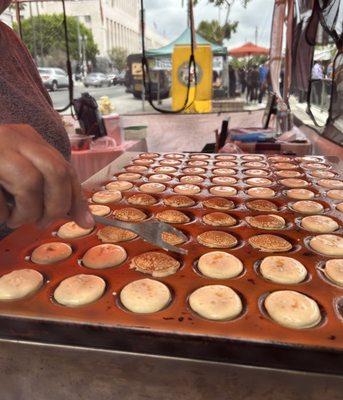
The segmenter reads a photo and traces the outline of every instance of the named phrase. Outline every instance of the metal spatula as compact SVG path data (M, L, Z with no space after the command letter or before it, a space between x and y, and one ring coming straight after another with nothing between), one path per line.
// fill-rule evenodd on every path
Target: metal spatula
M154 220L150 220L142 222L135 223L125 222L114 219L110 219L105 217L93 215L94 219L96 222L104 225L108 225L128 230L137 234L144 240L152 244L165 250L185 255L189 252L184 249L176 247L176 246L169 244L162 239L162 233L167 233L174 234L186 241L187 237L179 230L166 223L160 221Z

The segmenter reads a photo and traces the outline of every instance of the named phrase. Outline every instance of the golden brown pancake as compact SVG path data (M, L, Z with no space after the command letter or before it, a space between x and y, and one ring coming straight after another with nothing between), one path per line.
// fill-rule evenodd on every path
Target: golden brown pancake
M147 216L144 212L139 209L138 209L131 207L127 207L119 209L113 211L113 216L117 219L121 221L132 222L137 222L145 220Z
M191 167L205 167L209 164L208 163L207 161L196 160L192 160L187 162L187 165Z
M237 179L233 178L234 177L222 176L216 176L211 179L211 181L216 185L224 186L227 185L233 185L237 183Z
M327 197L328 197L335 200L343 200L343 190L341 189L333 189L331 190L330 190L326 193Z
M278 170L280 171L275 171L275 174L280 177L285 178L296 178L302 175L301 174L299 171L291 170Z
M157 213L156 216L157 219L163 222L175 224L183 224L187 223L191 220L190 219L187 215L180 211L176 210L165 210Z
M117 176L117 180L135 181L139 180L142 176L142 175L138 173L126 172L127 173L122 173Z
M302 200L303 201L298 201L292 204L291 208L296 211L300 213L307 214L316 214L321 213L325 210L322 204L318 202L314 201L310 201Z
M225 198L217 197L213 197L202 201L203 206L204 206L208 208L220 210L230 210L234 208L235 208L235 206L234 202Z
M63 239L74 239L82 237L92 232L93 228L89 228L87 229L83 228L78 225L73 221L71 221L64 224L59 228L57 232L57 236Z
M340 203L336 205L336 209L341 212L343 212L343 203Z
M264 187L253 187L248 189L247 189L246 193L250 196L252 197L259 198L271 198L275 196L276 192L272 189Z
M231 160L235 160L236 158L236 156L232 155L217 155L215 158L218 160L227 161Z
M142 153L138 156L141 158L152 158L152 159L160 157L159 156L159 154L158 153L150 152L144 152L146 153Z
M309 200L314 198L315 197L315 193L310 190L306 189L297 188L295 189L290 189L286 191L287 196L294 199L305 200Z
M205 276L210 278L219 279L229 279L238 276L243 270L243 263L236 257L226 252L220 251L210 251L200 257L198 261L197 266L200 272Z
M164 184L156 182L151 182L149 183L145 183L139 186L139 190L142 192L149 193L158 193L163 192L166 188L166 186Z
M24 298L29 296L33 294L39 290L42 286L44 280L42 274L32 269L21 269L19 270L15 270L11 272L1 276L0 281L0 300L16 300Z
M305 169L323 170L328 169L331 167L325 164L319 163L306 163L301 166Z
M197 241L201 244L207 247L214 248L231 248L237 245L238 241L234 236L226 232L222 231L207 231L202 233L197 236Z
M343 187L343 181L335 179L320 179L317 183L318 185L328 189L342 189Z
M330 280L334 283L340 286L343 286L343 259L331 259L333 260L328 260L326 263L323 271L329 280Z
M172 174L176 172L177 170L177 168L170 166L160 166L153 169L155 173Z
M204 174L206 171L206 169L199 167L187 167L182 170L184 174L189 175L195 175Z
M161 160L160 163L161 166L177 166L181 164L181 161L170 159L164 159L166 160Z
M64 260L72 255L72 250L71 246L65 243L59 242L52 242L46 243L41 245L34 249L31 255L31 262L42 265L51 264Z
M244 155L240 158L242 158L242 160L247 161L260 161L264 160L264 156L256 155Z
M181 185L176 185L173 190L174 190L174 192L185 195L192 195L200 193L201 189L199 186L192 184L179 184Z
M273 230L283 229L285 227L286 223L284 219L280 216L271 214L270 214L265 215L249 216L245 217L246 222L252 227L260 229Z
M268 234L262 234L253 236L248 239L249 244L253 247L261 251L268 252L281 252L290 251L292 248L292 244L285 239L279 236Z
M90 210L93 215L104 216L106 216L110 214L111 213L111 209L108 206L104 205L93 204L89 205L89 207Z
M335 173L331 172L332 171L322 170L314 170L309 173L314 177L321 178L331 178L335 177Z
M108 190L103 190L97 192L93 194L92 199L93 202L103 204L118 202L122 199L122 195L120 191L116 190L112 191Z
M277 163L272 164L272 167L278 170L288 170L297 169L297 165L292 163L285 162Z
M268 161L271 162L277 162L275 163L289 162L293 160L289 157L285 156L270 156L272 157L268 157Z
M301 282L305 279L307 275L307 271L305 267L300 262L295 259L290 257L278 256L270 256L263 259L260 266L260 270L261 274L265 279L281 284L297 284Z
M268 164L264 162L257 161L254 161L250 162L244 162L242 165L243 167L248 168L264 168L268 167Z
M330 234L322 234L313 237L310 241L310 246L316 251L322 254L329 256L343 256L343 239L341 236Z
M177 272L180 267L180 262L175 259L169 255L161 252L155 251L151 251L149 252L143 253L133 258L130 264L130 268L140 272L152 275L154 277L163 277L171 275Z
M195 201L191 198L187 196L179 195L175 195L168 197L163 200L165 205L178 208L187 207L191 207L195 205Z
M164 155L164 158L171 159L181 159L185 157L185 155L180 153L169 153Z
M331 218L326 216L316 215L312 215L302 218L301 222L301 226L308 231L312 232L321 233L331 233L340 228L338 224L335 220Z
M228 161L218 161L214 163L215 167L218 168L226 168L237 167L237 166L236 162Z
M260 169L247 169L243 171L246 176L253 176L257 177L264 176L268 176L269 174L270 173L266 170Z
M124 248L115 244L107 243L95 246L89 249L84 255L82 259L82 264L86 267L94 269L103 269L117 266L123 263L127 259L127 254Z
M261 177L257 177L255 178L248 178L246 181L247 184L251 186L268 186L274 183L269 179Z
M301 188L309 186L309 182L306 181L306 180L294 178L284 178L286 179L281 179L279 182L283 185L287 187L294 188Z
M106 190L113 191L124 191L129 190L134 186L131 182L127 181L120 180L112 182L109 183L105 186Z
M190 159L195 160L206 160L211 157L210 156L206 154L192 154L194 155L190 155Z
M138 193L131 196L127 199L128 203L135 205L147 205L145 206L156 204L158 200L154 197L148 194L144 193Z
M167 232L162 232L161 236L162 240L169 244L173 245L175 245L173 246L182 244L186 242L186 240L175 234Z
M225 186L214 186L209 189L209 191L210 193L217 196L228 197L237 195L237 189L233 188L235 187Z
M148 158L144 159L145 158L141 159L136 159L132 161L134 163L132 164L144 166L149 166L154 163L154 160L152 159L146 159Z
M254 211L267 212L271 212L276 211L278 210L278 206L272 202L267 200L262 199L260 200L252 200L245 203L245 206L249 209Z
M148 180L151 182L167 182L173 180L171 179L173 178L166 174L154 174L148 177L150 178Z
M130 165L124 168L127 172L142 174L144 174L147 170L148 172L149 168L145 166L137 165Z
M212 174L216 176L227 176L234 175L238 172L237 171L231 168L216 168L212 170Z
M204 178L200 176L196 175L185 175L180 177L180 181L181 183L190 184L195 184L202 183L204 180Z
M102 228L101 228L97 233L98 238L104 243L117 243L125 241L131 240L137 237L138 235L128 230L112 226L106 226Z
M208 225L215 226L233 226L237 224L237 220L235 218L228 214L221 212L213 212L203 216L203 222Z

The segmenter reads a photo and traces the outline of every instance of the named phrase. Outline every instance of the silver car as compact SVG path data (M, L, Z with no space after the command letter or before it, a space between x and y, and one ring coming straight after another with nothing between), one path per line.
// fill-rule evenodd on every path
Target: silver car
M96 87L111 86L112 82L110 78L106 75L102 73L95 72L87 75L83 82L85 87L93 86Z
M65 88L69 86L69 81L67 73L62 69L58 68L43 68L42 67L38 68L39 72L44 85L46 88L52 91L55 91L60 88Z

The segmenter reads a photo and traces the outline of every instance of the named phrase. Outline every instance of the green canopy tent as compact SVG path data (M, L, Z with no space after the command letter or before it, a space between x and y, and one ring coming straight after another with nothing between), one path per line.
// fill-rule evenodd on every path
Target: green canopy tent
M179 37L167 45L157 49L148 50L146 53L147 57L167 57L172 55L173 51L175 45L190 45L191 39L191 33L190 28L187 28ZM210 45L212 49L213 56L222 56L226 57L227 53L227 48L216 44L211 43L198 34L196 32L196 43L200 45Z

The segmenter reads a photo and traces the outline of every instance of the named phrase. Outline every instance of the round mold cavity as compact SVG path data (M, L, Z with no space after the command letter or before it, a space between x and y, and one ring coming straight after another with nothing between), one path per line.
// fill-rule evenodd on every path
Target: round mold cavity
M329 284L337 288L342 290L342 296L343 294L343 286L340 285L336 283L329 278L324 271L326 261L329 261L330 258L327 259L329 260L324 261L320 261L316 264L315 268L321 280L322 279L327 284ZM343 296L342 299L343 301Z
M241 260L243 264L243 269L241 273L236 276L229 278L222 278L224 279L209 277L205 275L199 270L198 266L198 262L201 256L198 256L193 260L191 265L192 267L193 272L199 276L204 279L212 279L217 282L219 283L216 284L221 284L220 282L224 282L229 281L227 282L234 281L240 279L247 274L247 270L242 260ZM224 251L228 249L214 249L211 251L221 251L226 252ZM201 255L208 254L206 253L205 253Z
M309 234L313 233L313 235L310 235L306 237L303 239L304 247L307 249L312 253L319 256L332 259L338 259L342 258L342 256L338 256L330 255L323 254L317 251L310 246L310 242L313 237L320 235L321 234L317 234L317 235L313 232L311 232L305 231ZM337 234L334 231L333 233L329 233L335 235Z
M54 263L44 264L38 264L31 261L31 256L34 250L44 244L47 244L51 242L49 241L44 241L39 244L35 245L31 245L23 251L24 257L24 261L29 263L32 267L35 266L47 267L52 265L56 265L65 261L66 261L72 257L76 254L78 250L78 245L69 243L58 237L57 238L59 239L58 242L66 244L71 248L72 252L70 256ZM57 241L54 241L50 243L54 243Z

